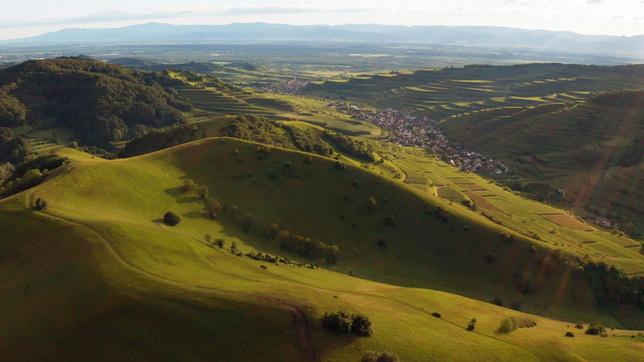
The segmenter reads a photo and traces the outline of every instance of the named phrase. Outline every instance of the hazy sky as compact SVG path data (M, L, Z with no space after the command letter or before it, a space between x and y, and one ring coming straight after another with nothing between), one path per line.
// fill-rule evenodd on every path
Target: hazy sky
M234 22L263 22L297 24L327 24L372 23L408 25L486 25L555 30L567 30L588 34L601 34L624 35L644 34L644 0L453 0L449 1L423 0L240 0L232 1L204 0L0 0L0 39L18 38L71 27L116 27L153 21L176 24L224 24Z

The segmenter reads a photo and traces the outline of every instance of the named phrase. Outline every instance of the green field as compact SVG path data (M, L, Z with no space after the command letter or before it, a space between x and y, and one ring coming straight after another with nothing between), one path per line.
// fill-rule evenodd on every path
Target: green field
M573 324L599 320L615 327L641 325L641 312L608 315L594 304L587 285L574 277L570 267L555 261L545 270L533 269L534 261L550 254L553 244L520 235L473 211L378 174L378 170L367 170L352 166L340 170L331 159L273 148L267 157L258 158L258 144L216 137L133 158L107 161L73 150L62 150L72 163L40 186L0 202L0 224L5 231L0 239L2 310L10 310L0 328L2 355L9 360L86 359L177 359L254 360L260 355L267 360L359 360L366 350L393 351L406 361L451 360L638 360L643 341L635 332L616 329L605 338L586 335ZM206 245L204 235L225 239L229 247L234 241L243 253L255 250L287 257L294 262L311 262L280 248L277 242L262 237L261 225L272 222L304 235L338 245L342 250L338 265L321 263L321 268L261 262ZM465 175L413 150L390 151L391 161L413 159L432 182L458 186L462 178L499 194L521 209L524 201L472 175ZM223 215L214 220L204 215L203 204L197 196L177 191L186 176L207 187L225 205L235 205L255 221L245 233L233 216ZM374 336L360 339L324 331L317 320L327 311L341 310L366 314L373 322ZM592 231L599 247L617 263L642 268L641 255L617 252L609 233ZM535 319L537 327L500 335L496 330L506 315ZM533 294L525 295L514 289L513 271L536 276ZM173 229L158 222L168 209L180 214L183 221ZM521 312L487 303L494 297L523 303ZM429 205L443 207L450 215L448 223L424 212ZM49 210L37 213L28 207L37 197L48 199ZM371 211L364 207L369 195L377 197L379 206ZM474 333L464 330L471 317L478 320ZM516 235L510 245L499 239L500 233ZM572 241L560 246L564 252L577 253ZM393 216L395 225L382 224L385 216ZM386 238L386 249L376 246L377 239ZM574 241L576 231L561 231ZM574 331L575 338L564 337L565 331ZM485 261L491 252L496 262Z

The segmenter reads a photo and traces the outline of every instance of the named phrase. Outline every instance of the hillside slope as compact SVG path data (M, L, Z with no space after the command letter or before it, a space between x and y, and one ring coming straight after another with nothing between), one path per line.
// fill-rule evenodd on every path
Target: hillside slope
M266 156L258 144L229 139L209 139L130 159L106 161L74 151L63 152L72 162L61 175L0 203L0 226L7 231L0 239L3 294L0 309L12 312L0 330L5 342L0 348L0 354L12 360L96 359L99 354L104 360L180 356L209 360L254 360L259 354L269 360L358 360L366 350L391 350L410 361L442 359L469 360L520 359L603 360L617 356L624 360L636 360L641 342L628 331L614 331L617 337L603 338L578 334L574 340L563 336L571 325L443 292L399 286L432 287L489 300L493 295L509 300L520 295L525 307L573 321L601 319L610 324L621 323L597 309L586 285L569 267L547 258L548 250L517 235L510 244L499 239L498 227L481 219L450 214L459 208L437 199L431 201L410 190L353 167L338 168L332 160L274 148ZM264 236L264 222L278 222L282 228L341 247L339 262L319 268L263 262L231 254L233 242L243 253L258 251L310 263L296 253L279 248L279 242ZM325 331L317 321L325 312L339 310L364 313L373 321L374 336L358 339ZM186 176L207 187L225 205L247 215L241 219L228 213L210 220L198 196L178 190ZM495 332L504 316L521 316L536 320L537 328L502 335ZM513 270L535 276L529 295L515 292ZM169 209L182 216L181 224L171 229L157 221ZM447 222L426 212L428 204L449 209ZM37 198L46 198L50 207L43 213L27 209ZM225 240L225 249L209 247L204 241L204 234ZM367 209L368 195L377 195L378 208ZM475 334L464 329L472 317L478 320ZM493 252L496 262L486 261L486 253ZM377 241L384 236L387 247L379 247ZM393 217L394 224L382 223L387 216ZM433 311L441 312L442 318L430 316ZM21 346L33 346L25 354ZM549 304L549 311L536 307Z
M644 93L633 91L600 95L576 106L547 109L521 110L510 113L492 111L453 119L440 124L448 136L475 149L507 162L512 170L528 181L548 183L564 191L564 203L579 211L602 216L621 223L635 223L640 235L644 216L644 197L641 186L644 182L644 164L642 158L644 151Z

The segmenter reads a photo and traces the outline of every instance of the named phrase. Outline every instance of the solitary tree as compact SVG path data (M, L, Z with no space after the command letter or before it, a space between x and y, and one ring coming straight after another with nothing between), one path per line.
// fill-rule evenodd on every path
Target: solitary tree
M205 200L207 200L209 196L209 190L207 186L202 186L197 189L197 193L199 197Z
M42 211L42 210L46 210L48 206L48 204L46 200L41 198L37 198L37 199L34 206L35 210Z
M371 336L373 332L371 328L371 322L367 317L363 315L359 314L352 316L352 323L351 328L352 332L360 336Z
M468 331L474 331L475 327L477 321L476 318L472 318L468 324L467 328L465 329Z
M182 192L186 193L194 191L196 186L193 180L189 179L185 179L181 189Z
M169 211L170 212L166 212L163 218L163 221L166 225L171 226L175 226L180 223L180 219L179 215Z

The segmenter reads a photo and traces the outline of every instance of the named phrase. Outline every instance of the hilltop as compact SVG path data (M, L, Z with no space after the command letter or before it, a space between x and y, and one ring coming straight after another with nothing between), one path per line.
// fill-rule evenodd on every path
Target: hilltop
M639 343L633 332L615 330L616 337L603 338L576 333L574 340L563 336L566 331L578 332L567 322L560 322L464 297L459 294L486 301L496 297L514 308L574 321L601 319L612 325L639 323L640 313L623 314L633 307L621 306L621 313L610 316L596 304L591 281L566 249L556 252L545 243L519 235L463 207L385 178L373 171L324 157L227 138L217 138L198 141L130 159L106 161L68 148L59 152L71 161L60 173L39 186L0 202L0 222L12 231L2 239L3 274L7 292L0 305L18 305L0 333L9 337L5 355L15 360L73 356L90 358L101 350L106 358L151 358L155 356L179 356L189 352L194 357L251 360L260 353L268 359L305 360L358 360L366 350L392 350L406 360L423 360L440 358L479 359L505 358L526 360L549 359L637 359ZM367 315L373 322L374 336L366 338L347 337L324 330L317 320L326 312L342 309ZM296 236L339 248L339 257L325 260L284 242ZM188 177L222 203L224 209L216 219L210 218L200 194L181 190ZM502 335L495 331L507 315L534 320L538 326ZM182 216L179 225L171 228L158 221L167 210ZM41 321L43 298L55 312L44 326ZM287 258L289 264L268 261L257 252ZM49 201L45 211L30 210L38 198ZM478 320L474 334L464 329L472 317ZM21 272L23 263L44 266ZM223 249L208 244L217 238L224 241ZM28 332L32 327L42 331L38 337ZM17 354L25 343L35 347ZM420 342L410 346L410 338ZM430 315L440 311L441 318Z

